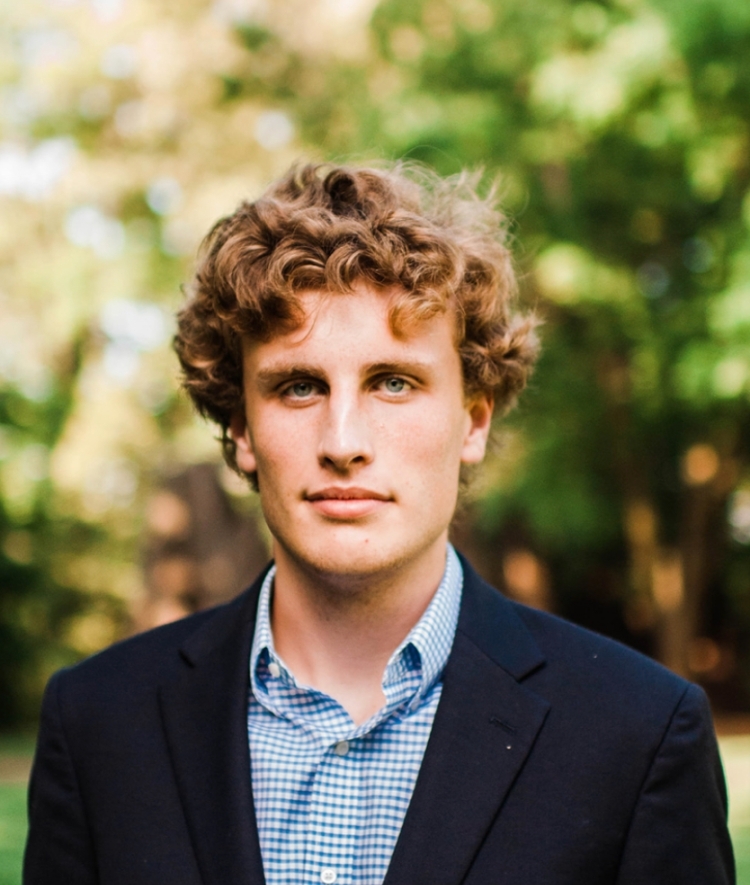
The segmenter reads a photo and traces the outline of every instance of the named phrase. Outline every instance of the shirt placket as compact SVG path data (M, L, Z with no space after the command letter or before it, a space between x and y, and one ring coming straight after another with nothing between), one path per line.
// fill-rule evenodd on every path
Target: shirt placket
M358 761L359 754L356 740L341 739L326 747L314 777L309 801L305 859L304 885L353 885L353 873L360 832L361 773Z

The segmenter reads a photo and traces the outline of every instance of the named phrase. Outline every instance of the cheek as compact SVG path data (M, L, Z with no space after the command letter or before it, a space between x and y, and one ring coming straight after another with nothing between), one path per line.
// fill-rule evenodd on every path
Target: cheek
M385 429L385 433L389 446L400 464L408 464L414 476L419 476L423 482L435 482L439 476L447 479L458 473L464 435L463 422L457 423L455 414L446 414L439 409L426 409L418 414L411 415Z
M296 413L286 413L282 410L268 409L251 415L251 425L255 431L252 435L254 453L258 463L258 469L276 470L299 460L309 449L309 431L304 422L298 420Z
M261 507L265 511L268 504L283 497L284 479L289 477L291 471L289 463L284 471L280 466L284 459L269 457L266 451L260 446L256 451L254 471L257 478Z
M264 476L266 480L272 482L276 485L280 485L292 478L295 472L295 468L303 458L305 450L298 440L296 446L280 440L268 444L261 443L256 452L257 471L259 476Z

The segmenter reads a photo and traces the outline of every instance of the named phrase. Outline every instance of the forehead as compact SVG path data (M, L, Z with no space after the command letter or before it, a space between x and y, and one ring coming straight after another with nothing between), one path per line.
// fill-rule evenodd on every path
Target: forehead
M286 357L295 358L303 354L329 362L344 361L353 364L369 360L386 361L418 354L422 361L455 363L459 367L458 351L456 344L456 322L452 311L433 312L427 318L413 317L403 310L403 293L397 290L384 291L360 285L351 292L307 291L298 296L303 320L292 330L281 332L262 342L246 342L245 354L254 356L254 360Z

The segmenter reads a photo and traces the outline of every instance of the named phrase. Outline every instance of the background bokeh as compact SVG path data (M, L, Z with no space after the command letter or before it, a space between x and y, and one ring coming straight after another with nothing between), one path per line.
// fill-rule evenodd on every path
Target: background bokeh
M553 609L637 646L706 685L719 712L748 710L750 601L750 6L742 0L612 0L603 3L562 0L279 0L184 0L29 0L0 10L0 727L32 722L49 672L136 629L238 592L266 555L253 497L219 468L213 431L194 418L179 390L169 339L196 248L210 224L299 158L353 160L410 157L451 175L464 167L484 167L487 187L496 182L510 218L524 301L544 318L542 363L518 410L498 428L498 445L463 508L454 534L488 577L522 600Z
M542 362L518 409L498 425L497 445L462 507L454 537L488 577L517 599L553 610L638 647L706 687L720 722L737 729L750 709L750 144L750 3L740 0L277 0L28 0L0 4L0 730L31 728L50 672L123 636L238 592L265 558L266 538L253 497L219 465L214 431L193 416L179 388L169 337L197 246L210 225L300 158L361 162L409 157L449 174L481 166L488 187L496 183L510 218L523 301L544 317Z

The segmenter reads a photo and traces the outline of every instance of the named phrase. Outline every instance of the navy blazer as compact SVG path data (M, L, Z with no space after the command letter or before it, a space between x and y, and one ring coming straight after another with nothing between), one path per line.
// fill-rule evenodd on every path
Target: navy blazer
M482 581L465 562L465 588L455 642L444 675L444 688L423 762L384 885L684 885L725 885L736 881L726 824L726 793L710 713L703 691L629 649L557 618L510 602ZM246 593L228 604L129 639L53 677L47 689L30 788L30 828L24 868L24 885L261 885L264 879L252 799L247 729L248 663L261 577Z

